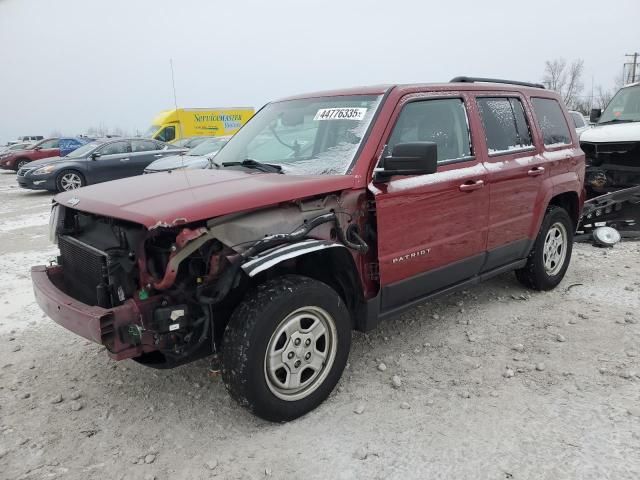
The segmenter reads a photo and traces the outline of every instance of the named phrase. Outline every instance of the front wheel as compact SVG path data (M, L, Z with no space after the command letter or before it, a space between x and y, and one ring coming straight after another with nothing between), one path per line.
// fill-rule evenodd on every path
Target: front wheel
M84 177L78 172L70 170L66 170L61 172L56 179L56 185L58 192L62 192L71 190L79 188L86 184Z
M550 290L556 287L562 280L569 265L572 252L574 227L571 218L563 208L556 206L550 206L547 210L538 235L525 267L516 271L517 278L523 285L536 290Z
M341 297L332 288L321 282L304 276L288 275L267 282L248 295L233 313L224 335L222 376L227 390L241 404L260 417L272 421L286 421L294 419L312 410L325 400L337 383L347 362L351 341L351 324L349 312Z
M22 168L29 163L29 161L25 159L20 159L16 164L16 171L18 171Z

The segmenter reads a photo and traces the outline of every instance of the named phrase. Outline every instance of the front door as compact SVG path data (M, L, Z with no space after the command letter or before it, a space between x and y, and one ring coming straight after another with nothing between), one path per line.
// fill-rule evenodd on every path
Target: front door
M426 98L408 95L398 106L391 123L385 154L391 154L395 144L416 141L434 141L438 148L438 168L436 173L416 176L396 176L383 183L370 184L369 188L375 196L377 222L379 267L381 287L381 310L389 310L472 277L479 272L485 259L488 217L488 197L487 174L482 162L476 158L471 143L466 100L461 94L448 97Z
M129 163L131 159L130 142L125 140L121 140L108 143L96 151L100 156L90 161L88 183L97 183L127 177L129 170Z
M32 159L36 160L60 155L59 144L59 139L49 139L39 144L37 149L35 153L31 155Z

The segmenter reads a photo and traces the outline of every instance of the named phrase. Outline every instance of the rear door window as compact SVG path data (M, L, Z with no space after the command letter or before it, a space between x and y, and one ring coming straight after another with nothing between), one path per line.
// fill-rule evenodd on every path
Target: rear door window
M400 114L388 142L387 151L392 155L394 146L400 143L424 141L436 143L438 163L467 158L472 156L470 136L466 111L463 100L459 98L446 98L411 102L406 104Z
M537 98L531 98L537 121L543 134L544 145L548 147L570 144L572 143L571 137L568 125L559 103L555 99Z
M123 141L118 141L106 145L98 152L102 155L111 155L128 153L129 149L129 142Z
M132 140L132 152L144 152L158 150L160 149L157 143L151 140Z
M483 98L476 99L484 128L486 141L489 154L498 154L532 148L532 138L521 101L517 98L499 97Z

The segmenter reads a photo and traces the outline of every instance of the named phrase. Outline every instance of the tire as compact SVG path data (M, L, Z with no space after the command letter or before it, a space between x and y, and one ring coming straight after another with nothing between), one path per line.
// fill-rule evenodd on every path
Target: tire
M80 172L73 170L64 170L60 172L56 178L56 188L58 192L69 191L87 185L84 176Z
M341 297L331 288L320 281L297 275L287 275L270 280L248 294L232 315L225 331L223 342L222 378L230 395L243 406L261 418L271 421L280 422L292 420L312 410L325 400L340 379L348 358L351 342L351 321L349 312ZM274 353L268 359L268 352Z
M15 170L18 171L30 161L25 159L21 159L16 162Z
M516 270L517 279L528 288L544 291L553 289L561 282L569 265L572 252L574 228L573 222L566 210L557 206L550 206L547 210L536 240L527 260L527 264L522 269Z

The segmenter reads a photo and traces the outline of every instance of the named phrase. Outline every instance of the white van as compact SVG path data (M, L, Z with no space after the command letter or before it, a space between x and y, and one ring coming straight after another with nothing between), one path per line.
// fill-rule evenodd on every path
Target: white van
M592 109L590 119L594 123L594 127L583 132L580 137L580 145L586 156L587 165L585 183L591 197L592 196L630 187L640 185L640 82L622 87L612 99L603 112L599 109Z

